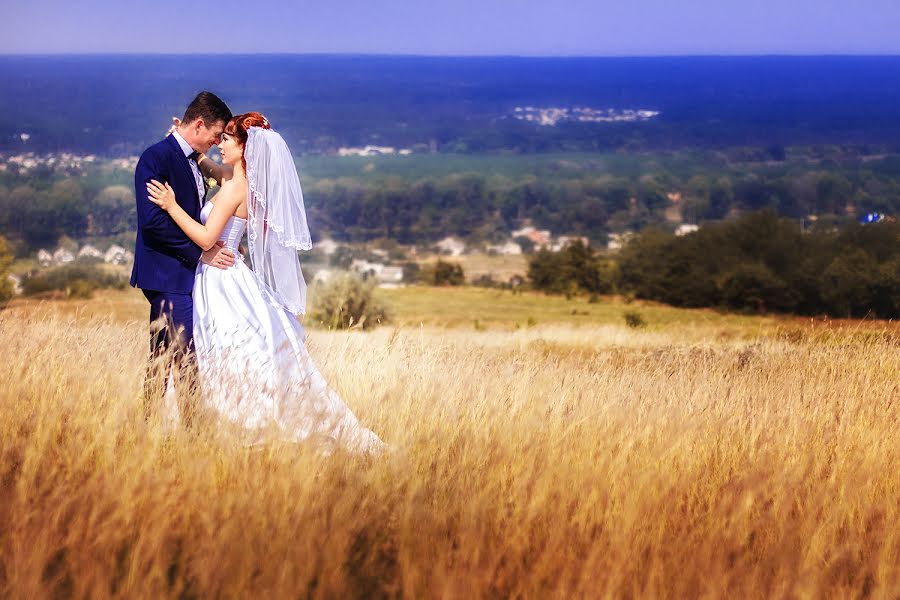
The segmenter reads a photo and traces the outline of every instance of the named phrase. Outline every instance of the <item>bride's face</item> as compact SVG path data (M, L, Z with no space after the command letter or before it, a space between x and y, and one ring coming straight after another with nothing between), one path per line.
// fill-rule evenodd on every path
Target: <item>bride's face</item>
M243 154L243 145L239 144L235 137L227 133L223 133L222 138L218 146L219 150L221 154L223 163L227 165L233 165L240 162Z

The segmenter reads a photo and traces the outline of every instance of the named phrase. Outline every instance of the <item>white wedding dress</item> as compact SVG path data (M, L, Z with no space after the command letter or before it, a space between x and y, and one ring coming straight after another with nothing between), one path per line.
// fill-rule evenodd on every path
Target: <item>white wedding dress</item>
M270 291L258 283L255 274L239 258L233 267L224 270L199 263L193 290L194 316L194 340L200 374L201 393L205 404L249 434L253 441L262 441L274 432L281 438L296 441L310 440L321 445L327 451L335 446L358 452L377 452L383 449L383 442L371 431L363 427L334 390L330 389L306 350L304 329L297 319L277 302ZM221 235L221 241L236 254L247 224L245 219L231 216ZM205 223L214 205L208 201L201 212L201 222Z

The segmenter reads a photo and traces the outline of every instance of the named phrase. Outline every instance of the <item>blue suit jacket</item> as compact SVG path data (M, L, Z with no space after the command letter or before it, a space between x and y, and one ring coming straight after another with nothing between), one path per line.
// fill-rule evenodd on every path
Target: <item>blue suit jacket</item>
M177 203L194 219L199 221L201 204L192 169L176 139L171 135L144 151L139 160L135 173L135 190L137 213L137 233L131 285L146 290L186 294L192 291L196 267L203 251L188 238L168 215L149 200L146 185L152 179L169 183L174 189Z

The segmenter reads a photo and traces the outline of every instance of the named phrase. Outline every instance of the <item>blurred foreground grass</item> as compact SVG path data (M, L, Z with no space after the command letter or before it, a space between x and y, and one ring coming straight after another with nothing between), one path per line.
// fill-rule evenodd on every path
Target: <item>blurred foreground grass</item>
M146 303L136 291L101 295L89 302L18 304L0 313L0 344L7 351L0 389L0 596L7 597L750 597L898 597L900 590L900 330L891 323L833 323L723 316L710 312L642 306L649 327L629 330L621 318L622 307L479 290L385 290L402 324L369 332L310 331L310 350L326 377L360 418L392 447L385 457L323 456L302 444L246 449L211 422L198 433L170 432L141 418L140 391L147 342ZM516 329L514 324L534 311L538 324ZM493 328L477 332L470 324L475 317ZM573 316L569 307L597 312Z

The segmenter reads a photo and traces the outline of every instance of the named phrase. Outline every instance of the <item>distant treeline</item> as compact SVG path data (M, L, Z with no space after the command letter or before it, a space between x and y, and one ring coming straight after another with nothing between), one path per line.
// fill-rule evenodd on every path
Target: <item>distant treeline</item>
M135 231L136 225L134 193L130 185L108 185L100 188L92 182L75 177L54 180L37 176L10 189L0 185L0 232L13 242L16 253L20 256L30 254L41 248L53 249L61 237L82 238L88 236L113 236Z
M529 278L535 288L557 293L622 293L684 307L720 307L757 312L787 312L812 315L825 314L840 317L900 318L900 222L889 222L867 225L854 224L841 231L829 230L805 232L794 222L778 218L772 211L759 211L732 221L708 226L681 238L651 227L636 237L615 257L600 254L579 243L558 252L540 251L529 262Z
M490 159L485 159L482 172L441 175L414 172L410 177L380 177L366 173L328 178L304 177L304 195L315 238L332 237L342 242L359 243L386 237L404 245L429 245L446 236L458 236L473 244L501 242L525 223L554 233L585 236L595 244L605 244L609 232L639 231L649 226L671 231L680 222L704 224L721 220L735 213L769 209L783 217L799 220L818 214L820 223L837 224L871 211L892 215L900 215L900 156L860 157L839 163L811 160L751 165L744 163L710 164L709 157L686 156L666 162L653 155L635 157L624 166L604 167L602 159L561 159L524 167L521 173L492 174ZM8 237L19 256L54 246L62 235L74 238L120 236L135 230L135 212L131 173L100 166L84 175L63 176L49 169L38 169L26 175L0 174L0 232Z
M735 211L771 210L784 217L802 219L810 215L842 217L874 211L890 215L900 213L900 159L889 159L858 167L786 166L739 172L722 169L718 172L690 175L662 172L629 177L574 173L565 178L547 179L526 175L514 180L473 174L409 181L328 180L319 182L310 189L309 212L318 229L345 241L364 241L385 236L405 244L430 242L450 234L475 242L501 240L525 221L556 234L574 234L605 243L608 233L642 229L651 226L674 228L673 222L701 223L720 220Z

